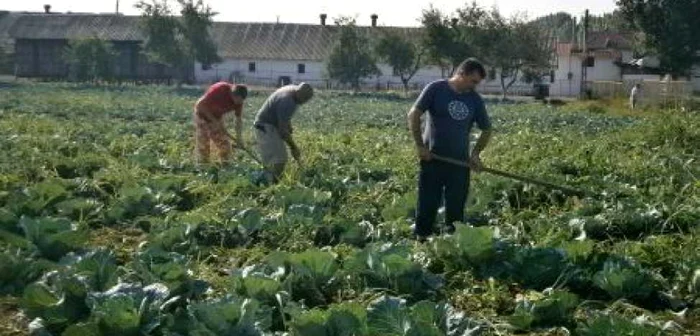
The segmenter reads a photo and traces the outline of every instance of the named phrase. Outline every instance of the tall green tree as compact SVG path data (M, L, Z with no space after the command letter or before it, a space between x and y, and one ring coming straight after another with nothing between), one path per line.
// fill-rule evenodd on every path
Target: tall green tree
M385 62L391 66L394 74L400 77L405 91L408 91L410 81L422 66L422 62L423 52L418 38L408 36L397 31L386 30L382 32L380 37L376 40L375 51L379 59Z
M589 31L594 31L624 32L632 30L632 28L627 21L621 11L616 10L611 13L606 13L602 15L596 16L594 15L589 17ZM583 23L579 23L580 25Z
M64 53L63 57L69 67L69 74L72 78L82 81L89 80L94 81L108 79L113 75L111 60L116 54L111 43L107 41L96 38L70 40Z
M477 57L486 65L497 71L504 99L514 83L526 72L529 76L543 72L549 68L552 51L552 41L554 37L554 30L535 24L521 16L505 17L496 9L488 10L473 2L457 10L450 19L432 7L424 12L423 22L426 33L424 45L428 52L429 59L435 64L450 66L450 75L456 66L468 57Z
M134 6L142 12L142 26L147 36L144 49L149 60L176 68L181 72L181 80L187 81L195 60L207 66L221 61L217 53L216 45L211 37L209 30L213 23L213 18L216 14L209 6L204 4L202 0L177 0L180 10L177 17L168 0L152 0L148 1L142 0Z
M357 27L354 19L342 17L336 20L336 24L339 28L337 39L326 62L326 70L329 77L342 83L350 85L355 90L359 90L362 79L382 74L376 65L376 61L371 50L371 45L368 38L364 32Z
M544 72L549 69L552 52L552 36L535 25L529 24L525 18L517 16L506 18L501 15L497 9L493 9L483 20L483 27L481 35L483 39L483 51L481 56L487 64L497 69L499 81L501 85L503 99L505 99L510 88L524 74L530 75Z
M700 62L700 19L700 0L676 0L672 1L660 0L618 0L617 4L622 14L632 26L644 33L644 41L647 47L659 56L662 67L674 75L687 75L694 65Z
M465 59L476 54L469 39L470 35L465 26L460 24L458 18L451 18L444 14L438 9L431 7L423 12L421 20L424 32L423 37L423 47L426 52L426 61L430 64L440 67L443 71L443 75L449 76L453 73L455 68ZM473 7L477 7L474 3Z

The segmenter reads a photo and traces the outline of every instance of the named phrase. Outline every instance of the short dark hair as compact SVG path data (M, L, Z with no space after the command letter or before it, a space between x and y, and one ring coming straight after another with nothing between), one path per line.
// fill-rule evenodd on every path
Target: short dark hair
M478 73L482 78L486 78L486 71L483 65L477 59L473 58L468 58L459 65L456 70L456 74L461 75L469 75L474 73Z
M232 92L233 94L237 95L243 99L246 99L248 94L248 90L247 86L239 84L236 84L233 89Z

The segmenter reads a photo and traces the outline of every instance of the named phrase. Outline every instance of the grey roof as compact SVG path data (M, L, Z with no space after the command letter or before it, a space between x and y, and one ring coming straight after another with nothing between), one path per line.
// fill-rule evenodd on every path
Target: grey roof
M215 23L212 28L212 37L216 43L221 57L245 59L249 58L262 59L318 60L324 58L328 53L333 43L336 27L316 25L261 23L260 23Z
M340 27L335 26L328 26L305 24L271 23L215 23L212 28L212 36L218 47L219 53L223 58L244 59L274 59L297 60L323 60L330 52L335 40L335 36ZM413 37L418 36L414 33L419 28L384 27L370 28L372 27L357 27L367 32L386 30L389 29Z
M331 25L324 26L320 25L283 23L245 23L215 22L212 27L212 37L217 46L220 57L227 59L271 59L294 60L323 60L331 50L338 27ZM8 34L16 39L72 39L93 37L114 41L142 41L146 38L140 28L138 16L128 16L109 14L34 14L30 15L21 15L11 27ZM374 28L362 26L361 29L369 32L390 29L414 38L419 28L381 27Z
M20 16L12 12L4 11L0 11L0 49L6 52L10 51L15 42L9 34L9 29L16 21Z
M102 39L114 41L140 41L144 39L144 35L139 28L138 17L134 16L87 14L34 14L30 15L21 15L10 29L9 34L16 39L75 39L95 37Z
M632 50L632 35L628 33L608 32L590 32L587 37L587 44L588 48L593 49L607 49L628 50Z

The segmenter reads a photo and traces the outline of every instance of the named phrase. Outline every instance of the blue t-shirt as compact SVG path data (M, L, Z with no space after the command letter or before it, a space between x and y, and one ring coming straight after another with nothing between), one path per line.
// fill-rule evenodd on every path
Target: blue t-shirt
M435 154L465 161L469 154L469 135L475 121L481 131L491 129L491 123L482 98L479 94L473 91L462 93L455 92L446 80L438 80L426 86L413 107L427 113L426 125L423 137L424 144Z

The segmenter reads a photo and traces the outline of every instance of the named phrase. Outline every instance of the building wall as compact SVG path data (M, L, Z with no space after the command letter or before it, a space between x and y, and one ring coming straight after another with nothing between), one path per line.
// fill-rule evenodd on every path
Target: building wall
M581 74L581 60L579 57L572 55L559 55L557 61L557 67L555 71L555 82L550 84L550 95L555 96L577 96L580 94Z
M557 65L555 72L555 82L550 84L550 95L555 96L579 96L581 89L582 63L582 57L578 55L559 55ZM598 55L594 59L594 67L587 67L587 72L586 81L622 81L622 71L620 67L615 64L615 59L611 57ZM623 54L623 58L628 57L631 59L631 53L628 55Z
M194 70L196 82L208 84L221 80L246 83L250 85L275 86L280 85L280 77L287 76L292 83L307 82L317 87L328 88L329 84L325 75L325 63L317 61L256 60L252 59L226 59L221 63L213 65L210 69L204 70L200 63L195 63ZM400 89L404 87L399 76L393 76L393 69L386 64L377 64L383 75L363 80L365 89ZM420 90L427 84L433 81L445 78L441 69L435 66L427 66L422 68L411 78L409 85L411 89ZM486 78L479 87L480 92L487 94L500 94L502 89L497 72L495 78ZM515 95L532 94L532 84L518 80L510 89L509 93ZM298 73L298 64L304 64L305 70L303 74ZM249 71L249 63L255 63L255 71Z
M595 62L595 67L588 67L587 80L590 81L620 81L622 77L622 73L621 68L614 63L615 61L614 59L607 57L596 57Z
M68 68L63 60L63 53L66 46L66 42L62 40L17 40L15 46L17 69L17 75L29 77L39 76L44 77L58 77L65 76Z
M327 82L325 74L325 63L318 61L261 60L251 59L226 59L221 63L212 65L210 69L204 70L200 63L195 63L194 70L196 82L201 83L211 83L219 80L238 81L254 85L274 86L279 84L280 77L288 76L292 83L305 82L319 86L327 86ZM402 83L399 76L393 76L392 68L385 64L377 65L382 73L381 76L365 79L363 84L367 87L399 87ZM438 67L424 67L419 70L410 81L414 86L420 87L432 81L442 78L442 73ZM305 73L299 73L299 67L303 63ZM251 72L250 63L255 63L255 70Z
M21 77L62 78L69 78L70 68L64 59L65 50L68 44L67 40L40 40L20 39L15 42L16 64L17 75ZM113 76L118 79L129 80L161 80L169 78L181 78L181 74L173 68L149 62L145 55L140 52L139 43L134 41L128 42L115 42L113 46L117 54L112 60Z

